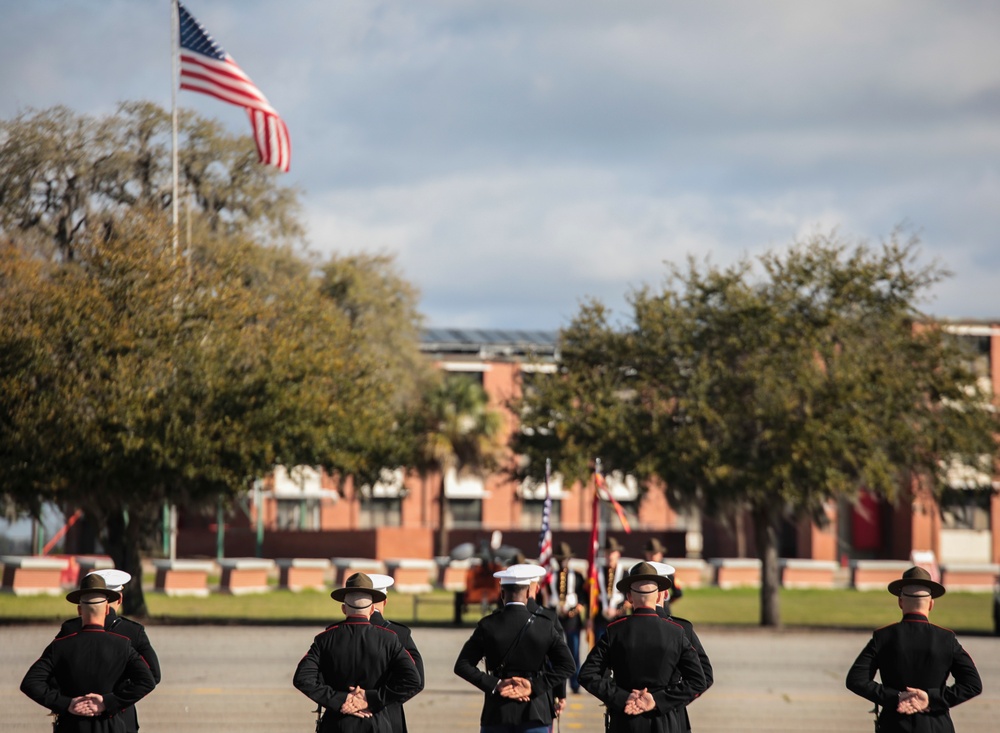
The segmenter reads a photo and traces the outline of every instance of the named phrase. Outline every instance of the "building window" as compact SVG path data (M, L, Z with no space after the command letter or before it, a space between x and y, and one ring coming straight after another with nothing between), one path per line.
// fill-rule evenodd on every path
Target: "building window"
M374 528L386 526L401 526L401 499L397 497L387 498L372 497L361 499L359 522L361 528Z
M445 378L448 382L455 383L471 383L482 388L484 387L484 375L482 370L458 371L453 371L449 370L445 372Z
M951 334L951 341L960 353L964 365L982 387L991 393L992 389L991 358L991 336L971 333Z
M992 492L991 488L975 489L961 489L947 488L942 494L940 504L943 529L989 530L991 526L990 517L990 504Z
M530 530L540 530L542 523L542 517L544 505L544 500L528 499L523 499L521 509L520 528ZM561 528L561 501L553 498L550 516L550 529L555 530Z
M456 528L477 529L481 527L482 521L482 499L448 499L450 523L450 528Z
M277 503L277 529L282 530L321 530L320 507L320 500L316 498L304 498L284 499L278 498Z

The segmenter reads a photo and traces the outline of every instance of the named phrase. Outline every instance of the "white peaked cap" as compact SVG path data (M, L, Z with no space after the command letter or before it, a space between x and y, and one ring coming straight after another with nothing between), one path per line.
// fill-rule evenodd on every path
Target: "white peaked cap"
M390 576L382 574L369 573L368 576L371 580L373 589L384 593L388 588L394 585L394 579Z
M96 575L103 578L108 589L111 590L121 592L126 584L130 582L132 577L129 573L116 569L104 569L92 571L86 575Z
M655 568L657 574L663 577L668 577L674 575L676 571L673 566L665 563L657 562L647 561L649 565Z
M538 565L526 563L509 565L506 571L511 572L518 577L523 578L527 578L529 582L536 581L542 579L547 573L546 569ZM499 574L495 573L493 577L499 577Z
M534 566L522 564L517 564L509 567L501 571L494 573L493 577L498 579L501 585L507 585L528 586L533 581L537 580L540 576L535 572L529 569Z

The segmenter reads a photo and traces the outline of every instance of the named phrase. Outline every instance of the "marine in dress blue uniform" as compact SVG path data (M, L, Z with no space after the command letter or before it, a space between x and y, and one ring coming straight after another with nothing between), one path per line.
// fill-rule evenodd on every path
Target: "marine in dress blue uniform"
M574 556L571 548L568 543L561 541L558 552L554 554L554 558L559 564L558 571L552 573L551 583L547 593L547 607L555 612L563 630L566 643L574 661L574 670L569 679L569 686L575 694L579 692L580 684L578 679L580 638L584 625L586 608L583 602L586 586L583 576L570 568L569 562Z
M105 630L103 622L109 609L107 601L119 598L119 594L108 589L104 579L90 574L82 579L80 588L67 594L67 600L77 605L83 622L80 631L53 640L25 675L20 688L29 698L59 715L54 727L55 733L125 733L125 719L119 714L154 689L155 683L148 667L126 637Z
M117 569L94 570L90 575L98 575L104 579L108 589L119 593L118 601L109 601L109 610L104 622L105 630L127 637L148 667L156 684L161 682L161 672L158 658L150 642L142 624L118 615L117 611L122 607L124 588L131 580L131 574ZM139 726L135 706L128 706L120 714L125 723L125 733L137 733ZM56 638L64 637L82 630L82 619L78 616L63 623Z
M696 651L706 680L706 690L711 687L714 681L714 675L711 663L706 651L689 620L671 615L669 600L671 589L663 592L662 597L657 606L657 614L663 618L679 624L683 629L687 640ZM680 730L687 732L692 730L690 719L686 706L674 710L674 714L678 717L677 723ZM654 567L658 574L673 581L676 572L674 567L666 563L649 561L649 564ZM678 674L677 682L680 682Z
M464 645L455 663L454 672L484 692L484 700L480 722L480 733L544 733L550 729L553 718L552 690L567 679L575 668L570 652L552 617L537 609L533 613L527 609L527 598L531 577L528 573L509 568L494 575L499 579L505 604L503 609L480 620L470 638ZM485 659L485 673L477 666Z
M333 591L330 597L343 603L344 621L333 625L317 636L296 669L293 678L293 685L325 710L317 729L319 733L392 733L392 723L385 709L392 704L402 704L419 692L422 686L416 666L397 635L389 629L371 624L370 619L375 603L385 600L384 592L374 590L371 579L362 572L348 577L344 587Z
M424 688L425 680L424 665L419 651L413 640L411 630L405 625L388 620L382 615L388 600L374 603L374 609L370 618L372 624L389 630L396 634L405 649L416 666L420 680L420 690ZM394 733L407 733L404 706L400 703L392 703L386 706L385 712L388 717L391 728ZM384 593L394 584L394 579L390 576L382 574L369 574L375 589Z
M955 729L949 713L951 708L981 693L982 683L974 662L959 642L953 631L929 623L929 615L937 598L945 594L945 588L933 580L924 568L914 567L904 572L902 578L892 581L888 587L889 592L898 597L898 604L903 613L902 621L877 630L849 670L846 681L847 689L881 707L877 725L878 733L953 733ZM955 679L953 684L947 685L949 675ZM877 672L882 683L873 681Z
M608 732L613 733L673 733L680 730L676 710L688 704L706 689L706 682L697 654L680 625L657 615L656 604L661 593L670 587L670 580L660 576L650 564L643 562L632 567L628 575L620 581L619 587L633 607L632 615L610 623L604 636L591 651L580 670L580 685L606 704L608 712Z

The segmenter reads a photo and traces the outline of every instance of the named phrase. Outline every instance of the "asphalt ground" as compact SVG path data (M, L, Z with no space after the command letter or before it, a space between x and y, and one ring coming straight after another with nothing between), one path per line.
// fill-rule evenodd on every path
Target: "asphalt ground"
M290 685L294 668L320 628L251 626L152 626L147 629L163 668L163 682L137 707L143 733L188 733L313 731L313 704ZM715 686L689 708L695 733L743 731L800 731L840 733L847 731L872 731L871 705L844 688L846 671L870 635L856 632L702 629L698 630L715 669ZM438 733L442 731L478 731L482 693L452 673L454 661L471 629L415 628L413 637L425 660L427 679L425 690L404 706L410 733ZM18 690L22 676L57 630L55 626L0 626L0 730L50 732L48 713ZM951 712L959 733L1000 731L1000 637L962 637L963 644L976 661L984 682L984 694ZM583 692L572 696L559 724L560 733L597 733L603 729L602 709L595 697Z

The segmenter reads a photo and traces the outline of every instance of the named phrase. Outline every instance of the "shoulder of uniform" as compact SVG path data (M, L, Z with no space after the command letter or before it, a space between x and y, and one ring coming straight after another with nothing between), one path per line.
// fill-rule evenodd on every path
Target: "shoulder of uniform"
M553 621L559 620L554 610L550 608L539 606L535 613L539 616L548 620Z
M106 631L107 636L111 638L123 640L131 645L131 641L128 637L113 631Z
M936 629L940 629L940 630L957 637L955 631L949 628L938 625L928 621L928 625Z
M633 617L630 614L629 616L625 616L617 619L609 623L606 627L610 629L613 626L620 624L627 621Z
M77 636L77 632L71 632L61 636L57 636L53 641L54 642L67 640L68 639Z
M113 624L114 626L121 625L141 630L144 629L143 624L128 618L122 616L118 616L117 621Z
M394 631L398 633L409 633L410 629L407 625L394 621L387 621L387 628Z
M398 636L397 632L388 626L372 625L372 628L379 629L380 631L389 633L394 636Z
M691 621L684 618L671 615L669 618L675 622L683 626L688 627L692 627L693 625Z

